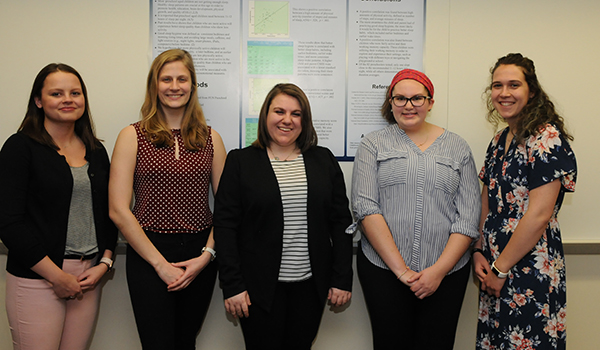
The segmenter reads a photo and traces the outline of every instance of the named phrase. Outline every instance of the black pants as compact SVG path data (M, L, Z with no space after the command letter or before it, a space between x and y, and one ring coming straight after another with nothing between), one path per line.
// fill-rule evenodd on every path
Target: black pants
M318 331L324 308L325 300L320 300L315 284L312 278L306 281L298 282L278 282L276 292L270 313L255 305L249 306L249 317L240 319L245 342L247 350L291 350L310 349ZM253 296L250 294L250 302Z
M183 290L175 292L167 292L167 286L159 277L152 266L139 256L135 250L128 246L127 251L126 265L128 286L139 336L144 350L180 350L195 349L196 339L206 315L212 295L216 278L217 268L216 261L210 262L188 287ZM146 233L154 245L169 262L175 262L184 261L199 256L207 240L210 228L197 234L161 234L150 232Z
M453 349L457 325L470 271L470 264L445 277L434 294L421 300L389 270L380 268L372 264L358 248L357 265L357 272L363 291L371 323L373 338L374 350L401 349Z

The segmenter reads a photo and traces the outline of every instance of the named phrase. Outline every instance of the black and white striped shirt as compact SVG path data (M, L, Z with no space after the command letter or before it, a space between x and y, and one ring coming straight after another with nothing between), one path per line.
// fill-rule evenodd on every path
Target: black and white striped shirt
M303 157L301 154L298 158L288 161L283 161L271 160L271 164L276 175L279 186L282 199L284 220L283 241L282 259L280 267L279 277L279 281L288 282L306 280L312 276L308 248L307 196L308 187Z
M480 190L477 172L470 147L460 136L446 130L425 151L421 151L400 127L395 124L369 134L363 138L355 157L352 184L352 205L355 216L358 221L369 215L380 214L385 218L397 247L408 266L414 271L421 271L435 263L443 252L451 233L460 233L475 239L479 238L478 229L481 208ZM366 257L377 266L387 269L386 265L366 239L361 239L361 245ZM450 272L454 272L466 265L470 257L467 251Z

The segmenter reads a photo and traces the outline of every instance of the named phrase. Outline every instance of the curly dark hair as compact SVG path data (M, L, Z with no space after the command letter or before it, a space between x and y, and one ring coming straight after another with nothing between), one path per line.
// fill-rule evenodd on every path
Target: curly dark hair
M573 140L573 136L569 134L564 124L564 120L556 111L553 103L542 88L538 80L535 70L534 62L528 58L519 53L511 53L498 59L496 63L490 70L491 76L490 80L493 80L493 75L497 68L502 65L514 65L520 68L523 73L530 92L533 96L529 100L518 115L517 130L515 136L516 142L520 144L529 137L538 133L539 128L547 124L551 124L555 126L566 139ZM491 83L486 89L486 102L488 111L486 119L496 127L504 120L496 110L493 105L491 94Z

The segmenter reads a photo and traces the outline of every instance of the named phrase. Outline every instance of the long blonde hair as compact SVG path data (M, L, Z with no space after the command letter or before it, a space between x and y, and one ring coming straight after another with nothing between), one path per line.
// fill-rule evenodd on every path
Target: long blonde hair
M198 150L205 147L209 134L208 127L202 109L198 100L197 85L197 79L192 57L187 51L179 49L172 49L163 52L154 59L149 72L147 80L147 88L144 103L141 108L141 128L145 130L146 136L156 147L173 146L173 139L171 131L166 122L160 101L158 95L158 81L160 72L165 64L177 61L181 61L190 72L191 80L191 91L189 100L186 105L182 121L181 132L186 150Z

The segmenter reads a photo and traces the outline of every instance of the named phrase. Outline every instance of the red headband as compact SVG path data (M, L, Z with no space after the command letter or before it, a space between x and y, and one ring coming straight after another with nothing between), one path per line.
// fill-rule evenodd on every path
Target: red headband
M390 98L395 85L402 80L407 79L415 80L423 85L427 90L432 98L434 93L434 87L432 83L428 77L423 73L419 71L411 69L403 69L395 75L392 81L389 89L390 93Z

